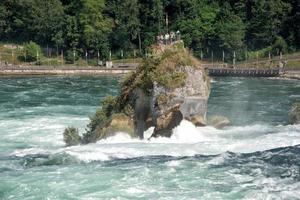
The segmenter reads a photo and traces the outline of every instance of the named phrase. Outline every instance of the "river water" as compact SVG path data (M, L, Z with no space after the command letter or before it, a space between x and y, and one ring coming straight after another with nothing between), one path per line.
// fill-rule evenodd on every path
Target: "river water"
M226 115L232 122L232 126L219 130L209 127L197 128L185 120L174 131L172 138L161 138L142 141L130 138L124 133L119 133L115 136L94 144L64 148L62 133L66 126L76 126L82 133L88 121L88 117L93 114L101 99L107 95L114 95L118 93L119 77L75 77L0 77L0 199L127 199L274 199L300 199L300 125L288 125L288 112L292 103L300 99L300 82L288 80L253 78L218 78L213 80L208 117L215 115ZM150 135L152 130L148 130L144 135Z

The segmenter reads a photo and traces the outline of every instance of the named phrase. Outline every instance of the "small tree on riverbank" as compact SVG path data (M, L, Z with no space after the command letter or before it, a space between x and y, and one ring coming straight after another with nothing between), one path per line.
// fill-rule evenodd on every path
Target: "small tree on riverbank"
M34 42L30 41L30 42L24 44L24 48L23 53L22 60L28 62L40 61L40 60L43 55L42 56L42 51L40 46Z

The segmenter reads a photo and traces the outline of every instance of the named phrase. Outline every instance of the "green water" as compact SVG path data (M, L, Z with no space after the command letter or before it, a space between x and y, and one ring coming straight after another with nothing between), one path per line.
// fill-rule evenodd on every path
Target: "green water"
M300 199L300 125L288 125L287 114L292 102L300 100L300 82L294 81L274 79L218 78L213 81L208 117L217 114L228 116L233 125L223 130L206 127L198 128L185 121L174 130L173 138L160 138L149 141L130 139L126 133L120 133L96 144L65 148L62 139L62 132L66 126L75 126L83 133L89 116L93 114L100 100L105 96L117 94L120 77L8 77L0 79L0 199L145 199ZM145 135L152 134L150 129Z

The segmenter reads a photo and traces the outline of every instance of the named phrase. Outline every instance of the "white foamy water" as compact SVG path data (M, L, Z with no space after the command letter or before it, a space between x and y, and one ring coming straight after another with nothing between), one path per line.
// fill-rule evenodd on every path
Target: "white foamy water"
M300 155L300 139L300 125L287 125L288 113L291 103L298 99L300 86L298 82L278 80L231 78L217 78L213 81L208 116L221 114L227 116L232 122L232 126L219 130L212 127L196 127L185 120L174 130L171 138L150 138L154 128L145 131L145 140L133 139L127 134L122 132L93 144L65 147L62 135L65 127L74 126L84 133L89 115L93 114L100 99L117 91L117 79L106 77L34 77L32 78L16 78L0 79L0 136L0 199L19 199L23 200L42 199L180 199L259 199L299 199Z
M56 143L58 148L43 149L42 145L38 148L31 148L15 151L11 154L17 156L22 156L47 153L55 154L60 153L66 153L84 162L99 161L104 161L118 158L119 159L132 158L148 156L177 156L212 155L224 153L228 151L236 153L250 153L258 151L262 151L282 147L292 146L300 144L300 125L279 126L273 127L266 125L257 125L241 127L229 127L223 130L219 130L212 127L196 127L191 123L187 121L183 121L180 125L173 130L173 134L171 138L154 138L141 140L137 139L132 139L127 133L117 133L113 136L94 144L64 148L62 145L62 140L61 135L57 135L51 139L46 137L45 140L60 141ZM144 134L149 136L154 129L150 129ZM41 144L45 142L41 140Z

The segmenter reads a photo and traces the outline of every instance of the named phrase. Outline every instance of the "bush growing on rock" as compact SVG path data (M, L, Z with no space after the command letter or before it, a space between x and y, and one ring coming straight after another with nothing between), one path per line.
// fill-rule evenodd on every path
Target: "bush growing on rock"
M102 137L101 129L102 129L107 126L108 126L111 121L111 117L116 111L116 97L111 96L107 96L101 103L101 107L97 109L96 113L91 117L90 118L90 122L87 127L87 132L84 134L82 139L83 143L88 143L95 142Z
M66 146L72 146L77 145L81 143L81 137L79 135L78 129L77 129L73 127L70 127L66 128L63 134L63 139L66 144Z

